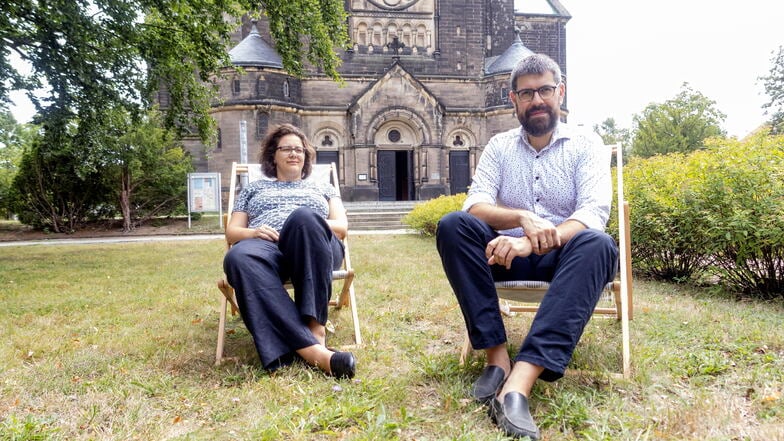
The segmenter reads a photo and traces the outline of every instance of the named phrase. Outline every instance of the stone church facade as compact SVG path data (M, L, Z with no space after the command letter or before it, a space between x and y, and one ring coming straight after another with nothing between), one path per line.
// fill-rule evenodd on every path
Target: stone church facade
M340 85L313 69L299 80L283 71L279 55L274 51L266 22L244 20L234 36L230 58L245 70L219 83L221 99L212 110L219 129L218 145L207 149L194 139L186 144L199 172L221 172L225 199L232 162L256 162L260 142L269 127L281 123L291 123L302 128L317 150L317 162L337 164L343 198L347 201L421 200L465 191L484 146L494 134L519 126L508 97L508 78L515 61L532 52L546 53L558 62L566 76L565 25L571 16L557 0L346 0L351 48L340 53L342 61L339 71L346 84Z

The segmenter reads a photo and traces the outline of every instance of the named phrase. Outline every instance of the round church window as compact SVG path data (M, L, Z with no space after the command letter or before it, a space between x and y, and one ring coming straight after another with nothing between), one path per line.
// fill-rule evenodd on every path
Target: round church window
M399 142L401 138L401 134L400 133L397 129L393 129L388 132L388 140L394 143Z

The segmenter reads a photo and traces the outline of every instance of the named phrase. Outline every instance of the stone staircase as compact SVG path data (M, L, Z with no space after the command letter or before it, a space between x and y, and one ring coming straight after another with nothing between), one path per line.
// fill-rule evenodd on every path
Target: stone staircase
M415 204L422 201L391 201L387 202L371 201L365 202L344 202L347 212L349 227L350 231L389 230L399 230L408 229L409 227L402 223L402 218L412 210Z

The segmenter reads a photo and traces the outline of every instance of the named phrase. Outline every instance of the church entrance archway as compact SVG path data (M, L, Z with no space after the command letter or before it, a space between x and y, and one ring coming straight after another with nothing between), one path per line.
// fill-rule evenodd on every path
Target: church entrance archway
M453 195L459 193L467 192L469 186L471 181L469 159L469 151L465 150L457 150L449 152L449 165L450 193Z
M414 188L412 150L380 150L377 155L378 173L379 201L405 201L414 199Z

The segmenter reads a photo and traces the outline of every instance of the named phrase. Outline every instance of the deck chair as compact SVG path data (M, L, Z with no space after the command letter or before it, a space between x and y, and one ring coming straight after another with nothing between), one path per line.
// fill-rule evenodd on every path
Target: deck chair
M347 236L343 241L345 256L340 269L333 271L333 283L340 283L340 288L337 297L330 300L330 306L337 308L349 307L353 324L355 345L360 345L362 343L353 281L354 277L354 271L351 265ZM235 197L243 187L259 179L268 179L262 175L260 164L239 164L235 162L232 166L227 214L225 216L225 226L229 224L234 203ZM219 365L224 357L224 345L226 330L227 311L230 307L231 315L236 315L239 311L234 290L224 278L216 283L222 294L221 301L215 364ZM313 164L312 172L308 179L332 183L340 195L340 189L335 164ZM294 289L288 281L284 286L288 289ZM227 249L231 246L227 243Z
M630 355L629 322L632 318L632 280L629 217L629 204L624 200L623 185L623 160L620 146L607 146L612 149L617 161L617 181L616 204L618 216L619 270L616 280L606 285L602 294L602 298L593 313L596 316L612 316L621 321L621 345L622 363L621 370L613 375L629 379L631 366ZM541 301L550 285L546 282L521 280L523 281L506 281L494 283L498 294L502 313L510 316L518 312L536 312ZM472 349L468 336L466 332L460 357L460 365L464 364ZM601 306L610 301L615 306L609 307Z

